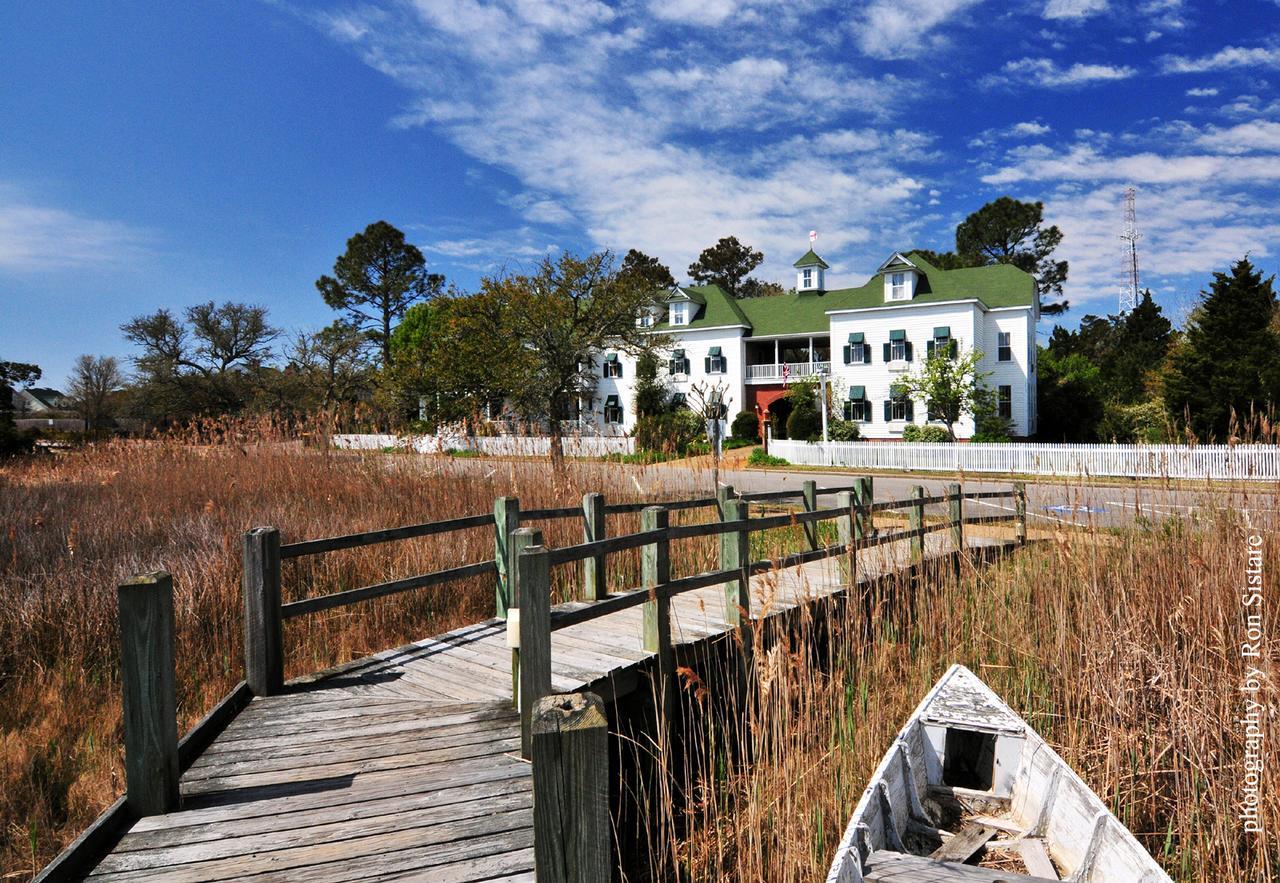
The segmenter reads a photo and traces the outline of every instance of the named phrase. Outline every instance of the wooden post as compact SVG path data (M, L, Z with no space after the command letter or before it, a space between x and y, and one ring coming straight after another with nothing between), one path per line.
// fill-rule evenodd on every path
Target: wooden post
M728 500L736 498L736 491L732 485L722 485L717 488L716 494L717 502L717 511L719 516L722 521L726 520L724 514L724 505Z
M805 512L812 512L817 510L817 503L816 480L804 480L802 487L802 507ZM815 550L819 548L818 535L818 524L814 522L806 522L803 527L809 550Z
M271 696L281 692L283 685L283 623L281 607L281 564L279 531L272 527L257 527L245 533L243 544L243 585L245 609L244 642L246 681L255 696Z
M1027 538L1027 499L1025 482L1014 483L1016 519L1015 532L1016 541L1018 545L1025 545Z
M874 500L873 478L869 476L859 476L855 485L855 501L858 507L859 513L858 519L855 525L855 538L862 539L870 537L874 533L872 504Z
M604 494L599 493L586 493L583 499L584 531L584 542L589 543L605 539L607 532ZM608 557L604 554L586 558L583 562L583 598L587 601L602 600L608 596L606 563Z
M643 604L643 648L656 655L655 675L660 716L665 716L672 703L674 688L674 656L670 618L671 600L651 592L651 600ZM670 581L669 540L664 538L642 547L642 587L650 589ZM650 506L641 511L641 531L664 530L669 526L669 511L663 506Z
M519 528L519 500L514 497L499 497L495 503L495 563L497 571L495 607L497 618L506 618L508 608L514 605L512 584L515 578L516 560L510 549L510 535Z
M609 766L606 711L599 696L589 693L543 696L534 708L532 727L532 755L535 873L537 883L596 883L609 880L612 874L611 835L608 801Z
M518 581L520 589L519 640L520 646L519 705L521 724L521 756L526 759L531 759L531 725L533 710L538 700L551 693L550 573L549 563L545 546L532 545L523 549L517 559Z
M963 525L963 514L964 508L961 484L949 484L946 491L948 498L948 516L951 523L951 537L953 546L956 551L962 553L965 547Z
M914 501L909 511L909 528L914 531L920 530L924 525L924 505ZM911 560L916 561L923 559L924 549L924 535L915 534L910 539ZM922 500L925 495L925 489L921 486L913 486L911 490L911 500Z
M750 606L749 583L747 568L750 563L749 530L744 529L721 534L719 538L719 570L739 570L740 576L725 583L725 622L733 628L741 625L744 612L749 617ZM739 521L748 519L748 503L735 497L726 501L723 507L722 522Z
M512 568L510 584L511 588L510 603L508 610L508 643L511 649L512 693L512 706L519 709L520 669L520 620L519 616L521 589L519 581L519 566ZM512 561L518 562L519 556L526 548L543 545L543 536L541 530L534 528L521 528L513 531L508 538L509 547Z
M856 544L859 514L854 493L846 491L837 493L837 507L847 510L848 515L837 519L838 541L844 547L846 552L841 564L842 576L848 586L855 586L857 582L857 560L858 550Z
M172 580L168 572L158 571L135 577L118 587L127 803L140 816L164 814L176 810L180 802L174 656L174 621Z

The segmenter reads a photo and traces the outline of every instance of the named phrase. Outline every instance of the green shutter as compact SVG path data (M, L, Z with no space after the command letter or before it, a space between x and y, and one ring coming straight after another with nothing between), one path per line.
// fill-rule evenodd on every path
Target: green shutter
M859 344L864 342L864 334L861 332L850 332L848 339L849 344Z
M911 423L914 419L914 402L909 399L906 403L906 420Z
M864 364L871 364L871 350L869 345L864 345L863 350L863 358Z
M906 340L905 330L891 330L890 335L890 340L895 341Z
M911 342L907 341L904 346L905 352L905 360L910 363L913 359L913 347Z
M891 343L883 343L883 361L887 363L887 362L891 361Z
M885 422L889 422L892 421L892 400L886 399L883 404L884 418Z
M927 358L932 358L935 353L935 341L930 339L927 343Z
M843 362L847 365L852 363L852 345L845 345L843 348Z

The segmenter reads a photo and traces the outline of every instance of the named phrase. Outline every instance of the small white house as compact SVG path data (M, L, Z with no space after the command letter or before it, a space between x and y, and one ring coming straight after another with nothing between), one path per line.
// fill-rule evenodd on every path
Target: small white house
M783 399L790 381L824 374L841 403L842 416L858 421L863 438L900 439L906 425L928 423L927 403L896 395L894 383L936 350L956 353L975 348L983 353L979 369L996 395L1000 412L1011 420L1015 436L1032 436L1036 427L1035 327L1040 315L1035 278L1009 264L941 271L916 252L894 253L859 287L827 290L825 273L830 267L811 250L796 262L796 291L782 296L736 300L715 285L675 286L665 297L666 315L651 324L656 332L670 334L673 344L665 376L674 396L687 396L694 382L725 383L729 420L739 411L752 411L764 419L790 407ZM623 353L603 353L595 397L581 416L607 435L628 432L634 425L634 359ZM973 415L966 415L955 428L960 439L974 434Z

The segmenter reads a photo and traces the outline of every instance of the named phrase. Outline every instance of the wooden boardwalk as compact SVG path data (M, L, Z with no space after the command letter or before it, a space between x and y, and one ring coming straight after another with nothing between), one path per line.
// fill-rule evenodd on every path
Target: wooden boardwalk
M520 721L512 706L511 657L504 620L494 619L365 658L293 686L286 694L254 699L181 776L182 809L137 820L89 875L94 881L299 880L533 880L532 767L520 757ZM642 648L642 611L638 606L552 633L552 688L556 693L591 689L609 697L633 690L652 657ZM843 589L835 557L751 577L751 618L763 619ZM723 588L715 586L682 594L672 599L672 632L676 644L698 642L726 633ZM869 578L901 567L909 558L908 540L859 551L859 576ZM926 558L952 551L945 533L926 536ZM969 545L990 545L993 541L969 537Z

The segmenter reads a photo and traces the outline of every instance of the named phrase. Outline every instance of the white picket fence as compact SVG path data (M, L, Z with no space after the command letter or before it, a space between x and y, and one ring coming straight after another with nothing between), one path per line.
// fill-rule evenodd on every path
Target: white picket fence
M346 450L366 450L411 449L421 453L443 453L453 450L474 450L489 456L548 456L550 451L550 438L535 436L500 436L484 437L417 435L403 436L383 434L342 434L331 437L334 447ZM618 436L566 436L561 439L565 455L572 457L595 457L619 453L625 454L634 452L634 438Z
M1185 479L1239 479L1280 480L1280 445L1161 445L973 443L968 444L844 442L812 443L788 440L772 440L768 452L797 465L849 467L867 469L1042 475L1147 477Z

